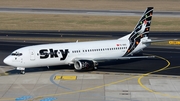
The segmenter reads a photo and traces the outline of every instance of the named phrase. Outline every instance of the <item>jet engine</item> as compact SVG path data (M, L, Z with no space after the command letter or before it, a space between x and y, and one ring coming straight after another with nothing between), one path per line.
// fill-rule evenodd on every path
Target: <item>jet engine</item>
M76 71L83 70L96 70L98 65L98 63L94 61L90 60L76 60L74 63L74 67Z

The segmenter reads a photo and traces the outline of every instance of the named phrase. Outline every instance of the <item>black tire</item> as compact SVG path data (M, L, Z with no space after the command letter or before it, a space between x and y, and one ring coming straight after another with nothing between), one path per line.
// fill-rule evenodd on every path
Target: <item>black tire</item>
M21 74L25 74L25 70L21 70Z

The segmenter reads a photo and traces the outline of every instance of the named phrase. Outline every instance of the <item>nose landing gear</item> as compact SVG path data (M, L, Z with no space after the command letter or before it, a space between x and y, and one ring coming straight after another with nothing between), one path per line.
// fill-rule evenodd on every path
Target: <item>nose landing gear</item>
M20 72L21 74L25 74L25 68L21 67L17 67L16 69L21 71Z
M25 74L25 70L21 70L21 74Z

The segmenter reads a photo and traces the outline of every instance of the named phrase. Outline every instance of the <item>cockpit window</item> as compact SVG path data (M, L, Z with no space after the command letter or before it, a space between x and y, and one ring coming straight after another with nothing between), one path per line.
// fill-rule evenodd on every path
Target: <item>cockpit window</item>
M21 56L23 54L21 53L15 52L17 53L11 53L12 56Z

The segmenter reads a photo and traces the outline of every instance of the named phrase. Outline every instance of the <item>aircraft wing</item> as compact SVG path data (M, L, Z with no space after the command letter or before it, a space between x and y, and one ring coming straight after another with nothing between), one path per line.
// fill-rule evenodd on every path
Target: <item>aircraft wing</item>
M117 57L109 58L111 57L106 58L108 57L96 58L93 60L97 61L101 61L105 60L103 61L112 60L121 60L134 59L147 58L155 58L155 56L128 56L124 57Z
M79 60L87 60L101 62L113 60L121 60L134 59L141 59L145 58L143 59L148 58L155 58L155 56L127 56L125 57L105 57L91 58L87 58L83 57L83 58L78 57L80 58L76 58L72 61Z

